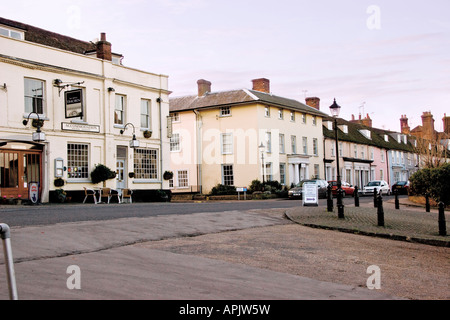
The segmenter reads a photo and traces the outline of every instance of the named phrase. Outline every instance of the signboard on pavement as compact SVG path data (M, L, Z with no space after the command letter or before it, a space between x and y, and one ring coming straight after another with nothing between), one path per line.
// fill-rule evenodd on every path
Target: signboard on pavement
M318 188L317 184L313 183L303 183L302 197L303 201L303 206L318 206Z
M29 198L32 203L35 204L38 202L39 198L39 183L37 182L30 182L29 185Z

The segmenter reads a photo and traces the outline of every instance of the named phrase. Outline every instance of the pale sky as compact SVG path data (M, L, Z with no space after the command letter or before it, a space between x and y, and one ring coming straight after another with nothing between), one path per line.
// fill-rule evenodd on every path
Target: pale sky
M3 2L0 16L86 41L90 41L100 37L100 32L105 32L114 52L125 55L123 65L169 76L169 86L173 97L197 93L197 79L211 80L213 92L245 88L251 89L253 78L270 78L272 94L303 101L306 96L318 96L321 100L321 110L328 114L334 97L342 108L341 117L350 121L351 115L368 114L372 118L374 127L400 131L400 116L406 113L411 129L420 124L423 111L431 111L434 116L436 130L441 131L443 114L450 114L450 0L411 1L397 0L318 0L312 1L288 0L101 0L55 1L18 0Z

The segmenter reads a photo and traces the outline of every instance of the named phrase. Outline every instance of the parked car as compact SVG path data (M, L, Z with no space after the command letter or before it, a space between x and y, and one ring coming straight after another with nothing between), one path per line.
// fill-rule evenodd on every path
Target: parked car
M370 181L361 191L362 196L363 195L373 195L375 189L377 193L380 193L380 189L382 194L390 195L391 191L389 185L386 181L382 180L373 180L375 181Z
M398 194L409 194L409 190L410 182L408 181L397 181L392 187L392 191L394 194L394 190L397 190Z
M348 195L350 196L354 196L354 194L355 188L351 185L348 183L344 181L342 181L341 184L341 188L344 192L343 194L344 196ZM333 196L337 196L337 181L328 181L329 185L330 183L332 187L332 194Z
M303 185L305 183L314 183L317 185L319 198L326 198L327 187L328 185L327 181L318 179L312 179L308 180L303 180L293 188L291 188L288 192L288 197L291 199L297 198L302 199L302 195Z

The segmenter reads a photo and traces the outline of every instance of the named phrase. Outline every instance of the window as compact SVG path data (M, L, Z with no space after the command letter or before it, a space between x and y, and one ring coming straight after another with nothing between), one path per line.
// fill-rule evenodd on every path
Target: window
M115 106L114 123L115 124L125 125L124 113L126 105L126 96L116 94Z
M286 164L284 163L280 163L280 183L281 185L285 185L286 183Z
M354 148L354 158L357 158L357 146L355 143Z
M24 90L25 104L25 112L28 113L34 112L38 114L44 114L44 110L45 100L44 101L45 93L44 89L45 85L45 82L40 80L32 79L25 78L24 82L24 86L25 92Z
M234 178L233 169L233 165L222 165L222 179L223 185L233 186L234 184Z
M317 124L317 118L318 117L314 116L312 118L312 123L315 127Z
M67 146L67 166L68 164L67 170L69 179L89 179L89 144L76 144L68 143Z
M365 159L365 147L363 146L361 146L361 159Z
M266 106L265 109L265 117L270 117L270 107Z
M229 107L221 107L220 110L220 116L224 117L225 116L231 116L231 108Z
M309 154L308 153L307 138L308 137L302 137L302 144L303 150L303 154L305 155Z
M335 146L333 142L331 145L331 157L335 157Z
M180 122L180 120L179 113L172 113L171 115L173 123L174 122Z
M339 157L343 157L343 143L341 142L339 142Z
M222 153L223 154L233 154L233 134L231 133L224 133L222 134L221 135Z
M281 154L284 154L285 152L285 136L284 134L280 134L279 137L279 149Z
M170 151L173 152L180 151L180 134L178 133L173 133L170 139Z
M279 108L281 109L278 109L278 118L279 120L283 120L284 116L283 118L283 109Z
M318 140L317 138L313 138L313 154L316 156L318 156Z
M295 122L295 113L296 112L292 111L290 113L290 120L293 122Z
M267 151L265 152L270 153L272 152L271 143L271 132L266 132L266 143L267 147Z
M291 146L292 154L297 154L297 153L296 144L297 146L296 140L296 136L291 136Z
M267 181L273 181L272 162L271 164L271 162L267 162L265 165L265 176Z
M8 29L1 27L0 28L0 35L6 36L12 38L20 40L23 40L23 32L20 32Z
M156 180L158 177L158 164L157 159L158 149L151 149L135 148L134 151L134 170L136 179L143 179Z
M304 113L302 113L302 123L305 124L306 124L306 114Z
M178 180L178 187L181 188L188 188L189 186L188 175L188 171L186 170L180 170L177 172Z
M148 100L142 99L141 102L141 122L140 124L141 128L146 129L151 129L151 119L150 112L151 108L150 100Z
M320 174L320 168L319 164L314 164L314 174L315 178L319 178Z

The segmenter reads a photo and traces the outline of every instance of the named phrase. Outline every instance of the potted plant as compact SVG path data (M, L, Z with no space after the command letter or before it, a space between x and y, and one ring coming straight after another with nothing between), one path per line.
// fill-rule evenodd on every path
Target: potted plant
M163 175L163 177L165 180L169 180L173 178L173 172L171 171L165 171Z
M150 130L146 130L143 132L143 136L146 138L150 138L152 135L152 131Z
M67 194L66 193L63 189L56 189L55 192L56 190L57 198L58 202L63 203L65 202Z
M106 185L105 182L107 180L112 179L116 177L116 173L106 166L102 164L98 164L93 170L91 173L91 177L92 183L96 184L102 182L103 182L104 187Z
M64 179L60 178L56 178L54 181L54 185L57 187L61 187L64 186L65 182Z

